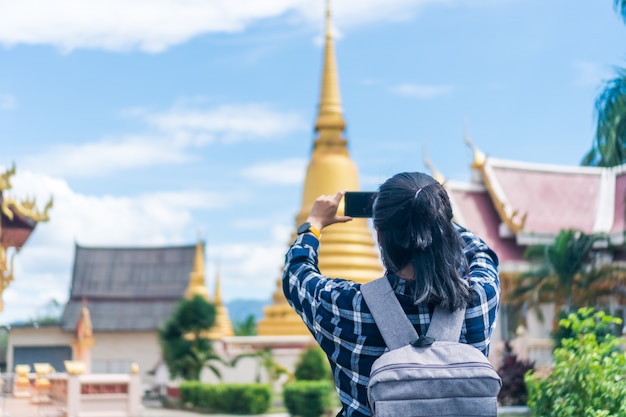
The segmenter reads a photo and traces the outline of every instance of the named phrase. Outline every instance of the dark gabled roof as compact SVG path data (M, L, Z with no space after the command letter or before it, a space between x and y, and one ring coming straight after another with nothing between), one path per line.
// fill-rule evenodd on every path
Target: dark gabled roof
M93 300L89 299L88 306L94 331L149 331L158 329L171 314L178 300L160 300L150 301L145 299L133 301L129 300L120 301L102 300ZM61 319L62 330L73 332L76 328L76 322L82 307L82 301L72 300L67 304Z
M189 283L190 274L193 269L196 245L152 248L104 248L84 247L76 245L75 260L69 300L61 318L62 330L71 331L75 329L83 298L87 300L94 331L116 331L155 330L170 315L176 303L183 297Z

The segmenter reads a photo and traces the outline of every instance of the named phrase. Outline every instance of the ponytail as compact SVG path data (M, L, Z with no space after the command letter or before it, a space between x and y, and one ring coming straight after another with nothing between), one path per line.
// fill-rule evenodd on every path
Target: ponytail
M410 263L413 267L414 280L410 282L414 303L435 302L446 308L453 310L464 307L469 299L468 284L463 278L467 270L467 264L462 252L461 240L452 222L452 209L447 193L443 187L431 177L422 173L402 173L394 176L381 185L374 203L374 224L378 232L382 258L388 273L396 274Z

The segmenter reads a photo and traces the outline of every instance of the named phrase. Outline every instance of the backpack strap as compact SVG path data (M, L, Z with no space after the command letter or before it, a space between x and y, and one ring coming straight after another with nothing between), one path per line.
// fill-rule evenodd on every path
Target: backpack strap
M414 342L418 339L418 335L399 302L386 276L361 285L361 290L363 297L388 348L391 350L399 348Z
M397 298L386 276L372 281L361 285L361 291L364 299L388 348L392 350L417 342L419 337ZM460 309L451 313L437 305L433 314L426 337L431 339L430 343L427 342L423 345L428 345L434 340L459 342L461 331L465 315L465 309Z
M465 317L466 308L458 309L452 312L437 305L432 315L430 324L426 334L426 336L441 341L459 342L462 328Z

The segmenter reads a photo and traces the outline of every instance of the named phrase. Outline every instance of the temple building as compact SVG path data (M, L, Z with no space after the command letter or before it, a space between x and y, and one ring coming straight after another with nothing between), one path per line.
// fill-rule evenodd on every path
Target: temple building
M14 278L13 263L13 257L24 245L39 222L45 222L49 220L48 212L54 203L51 198L42 212L37 209L34 199L18 200L8 195L7 191L12 188L11 178L16 172L15 164L13 167L0 174L0 313L3 309L2 294Z
M298 225L304 222L316 198L323 194L334 194L340 190L359 191L360 187L357 167L350 158L347 146L347 141L343 136L346 125L341 104L337 66L332 35L330 7L327 7L326 20L325 41L320 99L315 129L318 135L314 142L311 158L306 171L301 207L295 218L294 232ZM349 223L336 224L324 229L319 257L319 267L322 273L328 276L348 279L364 283L383 276L383 270L379 255L367 219L355 219ZM283 294L280 279L273 297L273 304L265 308L265 317L260 321L258 329L259 335L310 335L300 318L289 306ZM295 240L295 231L292 237Z
M147 387L152 385L156 369L162 366L158 329L171 315L176 305L181 299L199 294L211 301L205 282L203 241L195 245L160 247L109 248L76 246L72 280L69 297L60 321L60 325L15 325L10 328L7 364L9 370L18 364L32 365L36 362L46 362L62 372L64 360L75 360L83 354L88 344L91 364L88 368L93 373L126 373L135 362ZM218 314L211 335L217 339L233 335L228 312L221 302L218 281L215 300ZM77 323L84 323L89 317L88 331L77 331Z
M502 287L502 309L494 341L524 336L526 352L518 352L524 356L528 355L539 363L545 363L551 360L550 352L552 346L549 336L554 312L548 305L543 312L545 317L542 322L530 311L525 318L508 309L507 298L516 285L519 275L532 267L523 255L526 249L533 244L551 244L560 231L567 229L576 229L588 234L602 234L608 239L603 243L613 251L601 254L612 257L606 262L619 262L626 259L625 235L626 229L626 165L609 168L541 164L488 157L466 137L467 144L473 149L473 159L468 167L471 171L470 182L448 181L438 172L431 168L433 176L443 183L449 194L453 208L455 220L483 238L498 254L500 262L500 276ZM612 313L625 318L626 312L623 306L613 303ZM525 324L524 334L519 334L518 326L521 322ZM498 348L496 342L495 357Z

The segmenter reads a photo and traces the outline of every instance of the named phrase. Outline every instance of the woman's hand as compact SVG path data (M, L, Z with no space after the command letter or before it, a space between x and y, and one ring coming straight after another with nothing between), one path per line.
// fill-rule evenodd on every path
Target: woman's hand
M335 223L341 223L351 221L353 217L347 216L341 216L337 214L338 207L346 191L341 191L334 195L320 195L315 201L308 216L307 221L311 223L311 225L321 231L325 227Z

